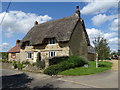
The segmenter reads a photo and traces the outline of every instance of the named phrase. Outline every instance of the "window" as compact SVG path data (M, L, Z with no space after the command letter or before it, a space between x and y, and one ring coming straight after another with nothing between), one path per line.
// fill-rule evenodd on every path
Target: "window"
M31 46L30 43L31 42L26 42L26 46Z
M56 52L52 51L54 52L49 52L49 57L53 57L56 56Z
M27 52L27 57L28 59L32 58L32 53L31 52Z
M56 43L56 39L54 38L49 38L48 40L48 44L55 44Z
M11 53L11 57L14 58L15 58L15 53Z

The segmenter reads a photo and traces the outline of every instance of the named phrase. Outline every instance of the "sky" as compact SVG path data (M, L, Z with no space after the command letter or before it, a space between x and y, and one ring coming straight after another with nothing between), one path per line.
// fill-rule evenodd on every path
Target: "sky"
M36 20L40 23L46 22L52 20L59 19L64 17L73 15L75 12L76 6L78 6L80 7L81 17L84 21L85 22L86 30L90 39L91 45L93 45L92 41L93 43L94 38L100 35L107 39L108 44L110 47L111 51L117 51L118 49L118 0L109 0L109 2L105 1L107 0L102 0L101 2L98 0L91 0L91 2L87 2L87 0L82 1L84 2L12 2L6 15L2 23L2 28L0 34L1 35L2 33L2 40L0 40L0 50L5 52L9 50L11 47L15 46L16 40L18 39L22 40L22 39L27 33L34 25L34 21L36 21ZM2 2L0 5L0 8L2 3L2 10L0 13L0 23L6 11L9 2ZM0 27L1 29L1 25Z

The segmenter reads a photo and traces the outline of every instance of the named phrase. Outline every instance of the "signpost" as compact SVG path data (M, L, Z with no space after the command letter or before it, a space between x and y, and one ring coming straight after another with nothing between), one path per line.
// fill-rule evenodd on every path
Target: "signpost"
M96 53L96 68L98 68L98 53Z

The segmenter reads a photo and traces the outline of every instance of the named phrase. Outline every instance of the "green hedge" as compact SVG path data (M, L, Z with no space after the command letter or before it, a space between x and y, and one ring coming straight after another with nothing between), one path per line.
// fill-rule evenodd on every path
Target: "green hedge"
M61 62L66 60L67 58L68 60L68 56L62 56L60 57L54 57L49 59L49 65L52 65L57 64Z
M44 73L50 75L56 75L60 72L66 70L77 67L79 67L83 66L83 65L88 63L84 58L77 56L70 56L69 58L64 61L54 65L49 66L48 68L44 70Z

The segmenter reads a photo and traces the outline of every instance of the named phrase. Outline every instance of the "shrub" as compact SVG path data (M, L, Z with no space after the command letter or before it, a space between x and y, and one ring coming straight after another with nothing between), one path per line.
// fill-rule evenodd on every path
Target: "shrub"
M19 62L18 62L17 66L18 70L22 70L24 68L24 64Z
M24 61L21 63L28 65L30 65L30 62L28 61Z
M2 62L8 63L9 61L6 59L2 59Z
M77 67L79 67L83 66L83 65L88 63L84 58L76 56L70 56L69 58L64 61L54 65L49 66L48 68L44 70L44 73L50 75L56 75L60 72L66 70Z
M57 64L67 59L69 57L67 56L63 56L61 57L54 57L49 59L49 65L52 65Z
M14 68L17 68L17 64L16 61L12 61L12 66L13 64Z
M35 63L30 64L33 66L34 66L37 64Z
M43 61L37 61L36 65L38 65L36 66L43 69L45 66L45 62Z
M45 62L43 61L41 61L41 56L39 52L38 51L36 63L37 67L43 69L45 66Z

